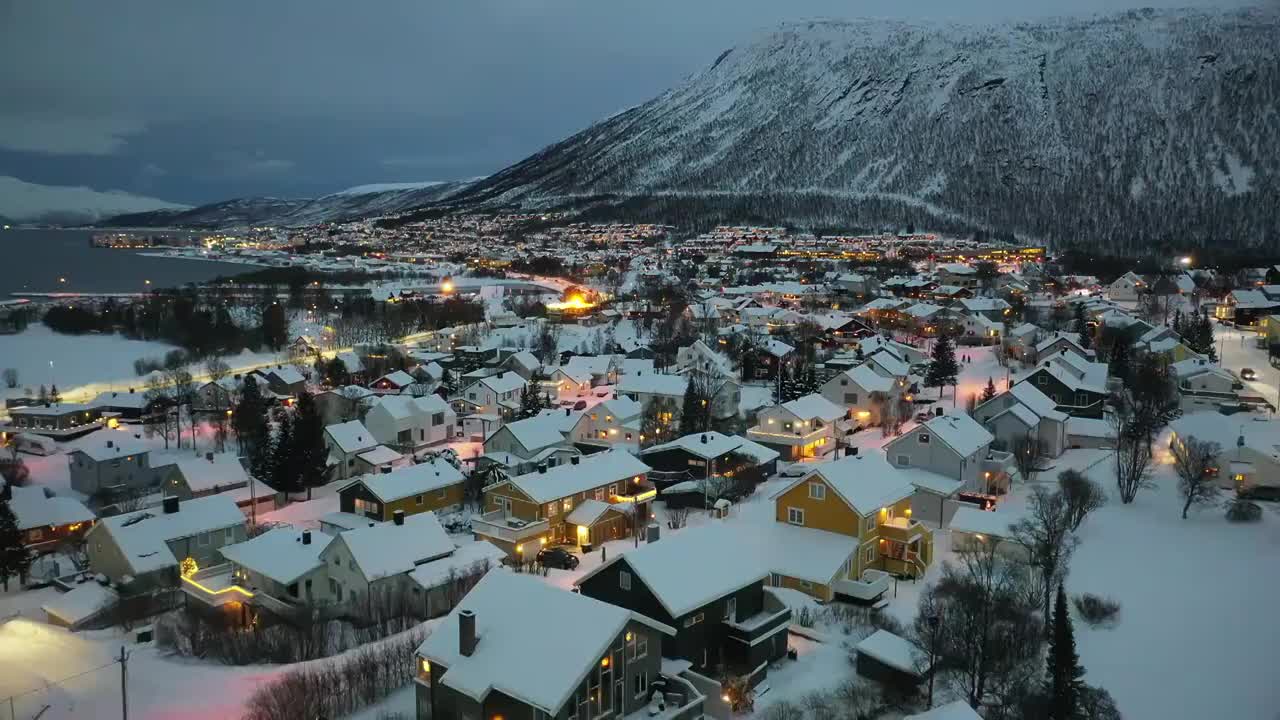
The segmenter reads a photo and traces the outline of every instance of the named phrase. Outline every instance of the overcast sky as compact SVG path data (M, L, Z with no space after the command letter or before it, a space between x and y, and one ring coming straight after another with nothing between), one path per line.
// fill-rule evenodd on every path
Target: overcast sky
M1243 5L1239 0L610 0L223 0L208 2L109 0L0 0L0 145L0 173L32 182L122 189L180 202L196 203L247 195L310 196L364 183L456 179L488 174L609 114L644 101L709 63L723 50L779 23L821 17L887 17L975 21L1111 11L1124 6Z

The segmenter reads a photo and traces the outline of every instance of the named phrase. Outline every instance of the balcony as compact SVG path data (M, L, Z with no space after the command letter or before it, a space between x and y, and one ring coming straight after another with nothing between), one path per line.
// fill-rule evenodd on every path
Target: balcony
M817 428L802 434L799 430L787 432L780 429L776 431L767 428L771 427L758 425L747 430L747 437L754 441L772 445L805 446L816 444L819 440L830 436L830 427Z
M869 569L864 571L860 580L842 579L835 582L832 587L835 592L859 601L870 602L877 600L888 591L890 576L886 571Z
M526 520L510 515L505 510L496 510L477 517L473 516L471 520L473 531L477 534L510 543L518 543L545 534L549 528L548 520Z
M239 586L239 579L230 563L222 564L200 569L191 574L182 576L182 590L189 596L211 607L218 607L235 602L241 602L254 598L256 593Z
M763 589L763 609L750 617L725 620L728 637L753 646L761 639L790 624L791 616L790 608L784 603L768 588Z
M881 539L908 544L916 540L925 540L932 541L932 531L926 526L917 521L902 517L894 517L878 525L877 532Z

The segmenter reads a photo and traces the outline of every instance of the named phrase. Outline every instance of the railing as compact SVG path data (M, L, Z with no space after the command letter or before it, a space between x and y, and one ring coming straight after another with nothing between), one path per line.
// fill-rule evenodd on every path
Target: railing
M931 538L932 532L928 527L917 521L913 520L907 521L900 524L896 522L904 519L895 517L894 521L880 524L876 529L881 538L903 543L909 543L918 536L922 540Z
M548 531L550 525L546 519L527 521L507 515L505 511L498 510L479 516L473 516L471 520L473 532L508 542L519 542L531 537L542 534ZM511 521L524 524L517 526L512 526Z
M889 590L889 573L879 570L869 569L864 571L860 580L842 579L835 582L832 589L839 594L848 596L858 600L871 601L883 595Z
M805 445L823 436L827 433L828 428L818 428L803 434L798 433L772 432L757 427L747 429L747 438L766 443L789 445Z
M667 711L664 715L668 720L696 720L704 715L704 707L705 697L690 681L678 676L670 676L665 674L661 676L665 682L667 690L664 694L669 704L673 698L680 704L676 709Z

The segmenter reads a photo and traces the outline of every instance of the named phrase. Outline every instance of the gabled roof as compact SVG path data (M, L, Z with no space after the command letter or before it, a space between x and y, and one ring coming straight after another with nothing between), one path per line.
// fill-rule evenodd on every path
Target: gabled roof
M502 373L484 378L478 381L478 383L484 385L494 392L500 394L519 390L527 384L525 380L515 372L508 371Z
M565 439L561 428L565 417L565 413L553 410L549 415L540 415L505 424L493 432L485 440L486 444L501 432L507 431L526 449L531 452L536 452L544 448L563 443Z
M846 376L859 387L869 392L890 392L894 384L894 380L878 373L868 365L864 363L842 373L842 375Z
M376 497L385 504L412 496L430 492L461 483L464 479L462 473L451 464L440 458L434 458L428 462L393 469L391 472L366 474L343 486L343 490L356 484L362 484Z
M139 574L177 565L178 561L167 545L168 541L195 536L201 533L245 525L245 517L233 499L223 494L219 494L181 502L177 513L165 513L162 508L153 508L102 519L94 531L100 528L115 540L132 574Z
M1008 392L1021 403L1040 416L1055 420L1064 420L1067 416L1056 408L1056 403L1033 385L1029 383L1017 383L1010 388Z
M803 420L821 419L825 422L831 422L846 415L846 410L828 400L818 393L812 393L782 404L782 408L793 415Z
M883 348L864 355L866 361L878 367L885 373L893 377L904 377L910 373L910 367L906 362L895 355L888 349Z
M229 561L284 585L292 584L302 576L322 565L320 554L334 538L320 531L310 531L310 544L302 544L302 531L289 527L277 527L249 540L220 548L221 554Z
M635 620L673 634L673 630L616 606L576 593L566 592L526 575L497 571L487 573L418 648L417 654L446 668L440 683L480 703L495 690L555 716L629 622ZM463 609L474 613L477 642L470 657L462 655L459 648L459 614Z
M640 375L626 375L620 378L617 388L618 393L631 393L659 395L673 397L680 397L684 395L688 380L685 376L678 375L647 373Z
M73 497L59 496L46 493L47 487L34 485L24 487L16 486L12 487L9 505L15 517L19 531L41 527L65 525L91 521L96 517L83 503ZM0 480L0 487L5 483Z
M80 452L98 462L147 453L151 450L150 445L126 432L97 432L74 442L67 450L68 453Z
M994 438L981 424L963 412L954 412L930 420L922 426L962 456L968 456L990 443Z
M813 476L820 476L857 514L865 516L912 495L915 489L911 483L903 479L897 469L889 464L883 452L869 452L815 465L812 472L793 481L772 496L777 498L801 483L807 481Z
M612 504L593 499L588 499L578 504L566 518L567 522L574 525L589 527L594 524L606 513L613 508Z
M325 431L343 453L349 454L370 449L378 444L371 434L359 419L326 426Z
M396 574L409 572L417 565L452 553L455 548L433 511L406 516L403 525L387 522L343 532L339 537L348 549L364 577L370 581Z
M692 433L662 444L652 446L641 451L641 457L649 454L677 449L707 460L719 457L740 447L743 442L743 438L736 436L730 436L714 431L710 431L703 433Z
M184 458L174 463L192 493L198 493L220 487L246 486L249 481L248 475L239 459L230 453L214 454L212 461L205 458Z
M541 472L536 471L511 478L507 481L537 503L545 503L615 482L622 482L635 476L649 472L649 466L625 451L611 449L584 457L577 463L565 463Z

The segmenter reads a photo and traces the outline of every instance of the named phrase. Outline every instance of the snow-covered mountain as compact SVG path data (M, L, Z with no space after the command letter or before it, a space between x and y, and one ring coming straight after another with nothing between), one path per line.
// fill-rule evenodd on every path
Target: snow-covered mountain
M724 53L682 85L640 106L624 111L475 184L449 201L473 206L594 207L606 213L689 222L758 220L842 227L913 223L946 230L986 229L1063 244L1087 243L1130 252L1162 242L1280 246L1280 25L1276 11L1140 11L1110 16L976 27L879 21L794 23Z
M148 211L158 209L180 209L188 207L152 198L118 191L98 191L87 187L57 186L34 184L9 176L0 176L0 216L12 222L75 224L92 223L102 218L128 212Z
M473 181L453 182L394 183L358 186L314 199L285 199L264 197L242 198L199 206L181 211L162 211L121 215L104 220L103 225L122 227L183 227L222 228L264 225L294 227L390 214L444 200Z

